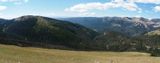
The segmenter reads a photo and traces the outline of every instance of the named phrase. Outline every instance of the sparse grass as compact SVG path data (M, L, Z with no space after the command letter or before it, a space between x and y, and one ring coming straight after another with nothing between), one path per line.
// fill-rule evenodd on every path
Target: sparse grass
M20 47L9 45L0 45L0 63L160 63L160 57L150 57L150 54L145 53L131 52L106 52L86 51L69 51L65 50L51 49L34 48L28 47Z

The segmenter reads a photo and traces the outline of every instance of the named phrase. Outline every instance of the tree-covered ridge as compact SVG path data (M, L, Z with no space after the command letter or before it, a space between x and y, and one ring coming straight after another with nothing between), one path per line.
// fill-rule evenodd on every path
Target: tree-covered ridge
M9 20L13 23L11 23L2 29L6 29L2 32L6 34L6 35L10 34L8 35L13 35L21 37L21 40L29 41L34 42L38 42L53 45L51 44L56 45L54 44L62 45L70 47L78 47L79 45L79 43L88 42L86 41L92 40L94 36L96 36L97 33L96 32L77 24L75 24L68 22L58 20L45 17L39 16L23 16L15 19ZM2 34L1 36L3 37Z

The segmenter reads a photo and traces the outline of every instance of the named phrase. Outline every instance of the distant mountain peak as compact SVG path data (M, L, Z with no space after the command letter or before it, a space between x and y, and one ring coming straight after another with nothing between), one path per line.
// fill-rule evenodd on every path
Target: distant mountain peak
M128 35L135 36L140 35L146 32L148 32L154 30L159 27L160 27L160 20L158 19L151 20L143 17L106 17L92 18L88 17L87 19L87 17L83 18L82 17L80 18L76 17L78 18L69 18L63 19L61 20L69 21L71 22L80 24L92 29L103 33L107 31L115 31L123 33Z

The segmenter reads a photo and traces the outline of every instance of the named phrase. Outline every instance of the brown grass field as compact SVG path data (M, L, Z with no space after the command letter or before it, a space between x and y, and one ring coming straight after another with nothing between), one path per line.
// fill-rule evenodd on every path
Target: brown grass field
M66 50L50 49L35 48L29 47L20 47L9 45L0 45L0 63L160 63L160 57L151 57L150 54L145 53L133 52L106 52L90 51L70 51Z

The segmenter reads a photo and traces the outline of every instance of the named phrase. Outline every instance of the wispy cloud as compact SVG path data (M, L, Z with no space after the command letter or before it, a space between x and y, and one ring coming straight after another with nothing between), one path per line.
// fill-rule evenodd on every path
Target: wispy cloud
M5 6L0 6L0 11L2 11L8 8Z
M0 0L0 2L28 2L28 0Z
M130 11L137 11L138 13L142 12L142 9L135 3L148 3L157 4L155 5L160 4L160 0L112 0L112 1L104 3L97 2L93 2L82 4L73 5L72 7L64 9L66 10L64 11L74 12L82 14L89 13L94 13L89 11L93 10L106 10L112 8L122 8L126 9Z
M9 3L9 2L17 5L18 4L26 3L30 0L0 0L0 2L5 3Z
M156 6L155 8L154 6L154 10L157 12L160 12L160 6Z
M19 4L26 3L30 0L0 0L0 3L8 3ZM6 10L8 7L3 5L0 5L0 11Z
M127 2L140 3L151 3L156 4L160 4L160 0L126 0Z

